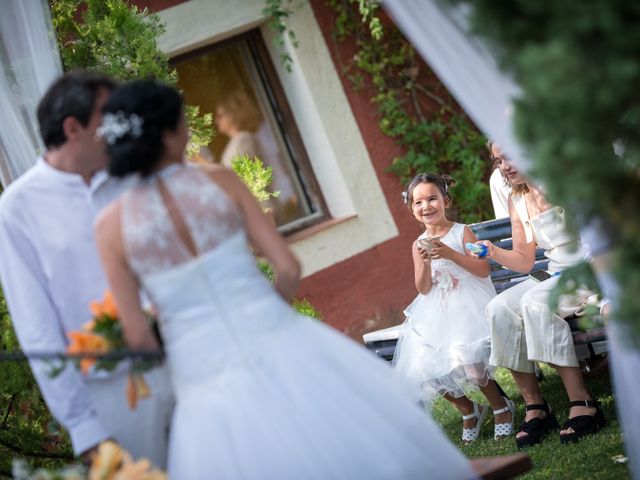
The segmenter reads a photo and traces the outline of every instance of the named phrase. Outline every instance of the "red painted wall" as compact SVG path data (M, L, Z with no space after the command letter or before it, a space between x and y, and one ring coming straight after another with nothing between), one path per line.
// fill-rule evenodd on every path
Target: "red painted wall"
M183 3L188 0L127 0L127 3L138 6L141 10L146 7L149 11L156 12Z
M355 91L347 79L341 78L348 101L360 130L388 204L399 231L398 236L360 254L307 277L302 281L297 296L308 299L322 314L325 322L359 340L364 332L400 323L403 319L402 310L416 295L413 279L413 268L410 249L412 242L421 232L421 227L412 217L401 199L402 186L397 177L384 171L395 157L402 153L400 147L391 139L381 133L377 125L377 108L371 103L370 92L365 89ZM311 0L311 5L337 70L355 53L355 46L347 43L336 44L331 35L335 17L334 11L327 6L325 0ZM156 11L181 3L183 0L129 0L130 3ZM296 32L300 38L304 32Z

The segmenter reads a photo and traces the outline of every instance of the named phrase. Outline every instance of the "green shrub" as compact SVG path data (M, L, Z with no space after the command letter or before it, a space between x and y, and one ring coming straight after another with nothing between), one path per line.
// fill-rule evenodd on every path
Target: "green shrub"
M0 475L10 476L12 458L17 457L26 458L39 466L48 467L58 467L72 460L73 456L68 436L60 430L48 411L37 385L26 362L3 362L0 367ZM19 345L13 329L2 292L0 290L0 352L19 352Z
M272 181L272 167L265 167L262 160L257 157L251 159L247 154L235 156L231 161L233 170L247 187L258 202L265 202L271 198L279 197L279 192L270 192L268 189Z

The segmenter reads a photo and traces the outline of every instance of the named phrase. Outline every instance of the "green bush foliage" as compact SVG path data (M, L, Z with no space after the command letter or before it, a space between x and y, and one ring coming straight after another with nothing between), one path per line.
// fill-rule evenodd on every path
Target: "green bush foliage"
M48 411L27 362L3 362L0 368L0 476L4 475L10 477L12 459L16 457L25 458L42 467L57 467L73 459L68 436L58 428ZM13 331L4 298L0 291L0 352L16 352L19 348L18 342Z
M280 192L272 192L267 189L272 181L272 167L264 165L261 159L257 157L250 158L247 154L235 156L231 161L232 169L247 187L258 202L265 202L270 199L278 196Z

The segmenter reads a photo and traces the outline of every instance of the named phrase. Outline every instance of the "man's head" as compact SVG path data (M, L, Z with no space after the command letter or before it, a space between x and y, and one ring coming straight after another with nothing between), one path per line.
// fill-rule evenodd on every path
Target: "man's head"
M92 73L81 71L74 71L63 75L51 85L39 103L37 113L41 136L48 151L67 147L70 153L82 161L87 161L91 164L87 168L103 166L106 159L103 145L95 136L95 131L101 121L101 109L105 102L109 93L115 86L115 82L107 77Z

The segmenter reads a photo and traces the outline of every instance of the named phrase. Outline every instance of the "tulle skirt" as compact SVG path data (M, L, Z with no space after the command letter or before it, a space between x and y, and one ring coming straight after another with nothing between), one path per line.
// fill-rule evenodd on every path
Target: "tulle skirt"
M488 364L491 351L490 327L485 317L485 307L495 295L495 290L489 279L469 275L448 284L448 288L435 287L426 295L419 295L405 310L406 319L401 329L393 361L394 367L412 383L420 401L430 403L437 394L448 394L457 398L486 384L493 375L493 368Z

